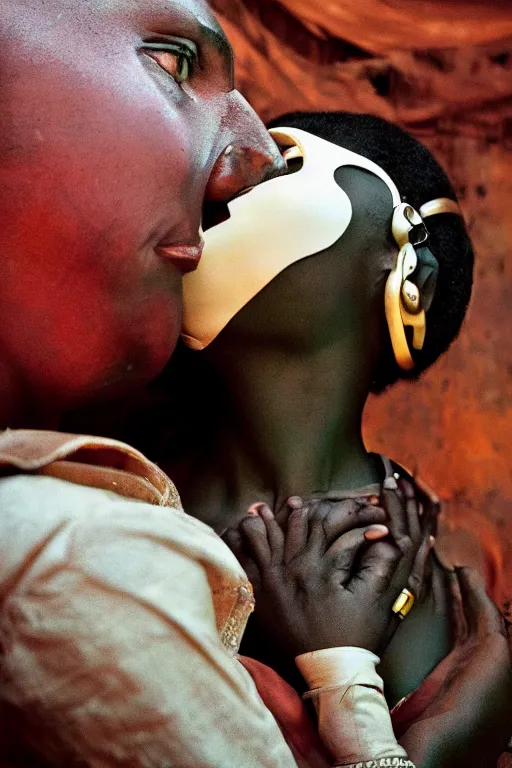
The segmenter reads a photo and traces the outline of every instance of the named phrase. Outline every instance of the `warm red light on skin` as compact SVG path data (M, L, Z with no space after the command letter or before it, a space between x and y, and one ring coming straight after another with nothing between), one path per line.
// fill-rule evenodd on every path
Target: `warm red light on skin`
M230 63L215 46L210 34L199 33L198 21L218 31L212 15L200 0L102 3L46 2L25 3L2 0L0 7L3 30L0 63L4 85L0 97L0 247L2 254L0 293L0 367L16 371L17 389L34 398L49 398L69 404L109 388L113 381L141 382L153 378L169 358L181 329L181 269L156 251L158 244L195 244L197 240L204 198L223 199L258 181L283 163L255 114L232 87ZM174 35L192 40L201 51L201 66L182 87L154 60L140 52L145 40ZM10 400L6 375L0 377L3 402ZM13 423L12 410L0 412L0 423ZM230 144L238 149L223 154Z

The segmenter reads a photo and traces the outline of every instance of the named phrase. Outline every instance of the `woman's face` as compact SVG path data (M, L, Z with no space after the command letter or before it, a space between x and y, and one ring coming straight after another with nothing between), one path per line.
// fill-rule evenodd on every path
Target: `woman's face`
M37 388L71 403L127 380L149 380L162 368L173 350L181 327L181 284L183 272L195 266L201 250L200 227L204 199L223 200L281 168L282 160L259 120L233 87L232 52L223 34L202 0L97 0L92 2L0 0L1 29L0 36L0 241L2 257L0 288L0 352Z

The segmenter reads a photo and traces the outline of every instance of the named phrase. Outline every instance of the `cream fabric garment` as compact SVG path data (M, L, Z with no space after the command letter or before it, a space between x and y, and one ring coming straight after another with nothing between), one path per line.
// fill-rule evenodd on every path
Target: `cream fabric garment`
M228 548L210 528L183 513L177 491L167 476L135 449L116 441L80 435L8 429L0 435L0 645L0 768L37 768L131 766L210 768L316 768L297 754L294 760L271 713L264 706L250 677L235 656L254 599L247 577ZM377 704L356 699L348 709L336 696L321 697L320 733L335 755L355 752L347 742L360 728L365 754L382 755L381 727L391 728L381 693ZM351 649L334 649L308 654L317 683L319 668L311 662L320 660L321 685L351 674L352 663L369 652ZM369 672L361 669L363 685ZM345 659L345 674L339 665Z
M209 528L176 509L129 500L108 491L80 486L52 477L19 475L0 479L0 640L3 651L0 661L1 734L4 765L38 765L34 756L21 755L18 745L24 742L53 766L110 766L202 768L295 768L296 764L270 712L264 706L249 675L232 655L249 611L246 576L232 554ZM218 630L217 602L232 609Z

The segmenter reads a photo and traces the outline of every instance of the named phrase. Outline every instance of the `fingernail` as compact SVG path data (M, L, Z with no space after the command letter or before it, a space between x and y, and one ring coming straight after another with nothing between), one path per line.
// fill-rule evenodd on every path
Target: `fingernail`
M377 506L379 503L379 497L376 495L372 495L367 498L368 505L369 504L375 506Z
M429 539L429 548L432 549L435 545L436 540L434 536L430 536Z
M290 508L297 509L301 508L303 506L303 502L301 498L297 496L292 496L287 499L287 504Z
M268 520L274 518L274 515L270 508L267 504L261 504L259 507L259 516L264 519Z
M385 525L375 524L364 533L364 538L368 540L377 540L382 538L389 534L389 530Z
M383 488L387 490L397 490L398 488L397 482L393 476L389 476L387 477L386 477L383 483Z
M261 502L260 502L252 504L248 509L247 512L248 515L259 516L260 514L260 510L262 506L266 506Z

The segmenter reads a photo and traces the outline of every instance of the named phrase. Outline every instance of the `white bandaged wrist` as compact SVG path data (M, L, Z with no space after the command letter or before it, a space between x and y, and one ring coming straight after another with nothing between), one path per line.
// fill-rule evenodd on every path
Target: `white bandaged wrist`
M375 687L382 692L383 688L383 681L376 671L376 666L380 661L379 657L366 649L355 647L346 646L320 650L300 655L295 660L300 672L306 681L310 690L310 695L314 694L316 689L324 689L344 687L349 687L357 684Z
M393 758L399 759L408 758L405 752L397 742L393 732L389 711L383 693L383 682L376 670L376 666L380 661L379 657L365 649L354 647L340 647L311 652L296 657L296 663L310 690L305 696L313 698L318 717L319 733L325 745L331 753L337 765L346 765L361 762Z

